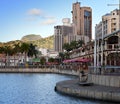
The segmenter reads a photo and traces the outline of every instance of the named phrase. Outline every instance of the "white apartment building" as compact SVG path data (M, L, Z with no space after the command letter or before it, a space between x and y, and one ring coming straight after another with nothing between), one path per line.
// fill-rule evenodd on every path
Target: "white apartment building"
M120 10L116 9L112 11L111 12L106 14L102 16L102 21L98 24L95 26L95 35L96 51L96 55L93 57L96 57L97 61L97 65L99 63L101 63L101 65L120 65L120 61L118 60L120 57L120 34L119 32L120 28L119 24L120 26L120 22L119 18L120 19L119 11Z
M102 32L104 36L105 35L106 35L111 33L117 30L119 30L120 26L119 28L119 22L120 24L119 19L119 11L120 10L116 9L112 11L111 12L106 14L102 16L102 20L98 25L97 23L95 27L96 37L98 37L102 36Z

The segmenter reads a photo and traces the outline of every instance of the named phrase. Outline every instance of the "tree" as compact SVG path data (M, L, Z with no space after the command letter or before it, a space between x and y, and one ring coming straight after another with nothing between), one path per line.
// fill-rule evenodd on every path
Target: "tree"
M63 50L64 49L68 52L72 50L70 44L69 43L65 43L63 46Z
M84 45L84 41L83 40L79 40L78 42L77 40L77 46L78 48L83 46L81 45Z
M40 61L41 65L44 65L46 63L46 59L43 57L41 57Z
M49 57L48 62L54 62L56 60L54 58L50 58Z
M61 63L64 59L64 53L60 52L59 55L60 61Z
M18 56L21 50L20 44L18 42L16 45L15 43L13 49L14 61L14 67L15 65L15 55L17 55L18 53ZM19 57L20 57L20 56L19 55ZM19 59L19 58L18 57L18 59ZM19 60L18 61L19 63Z
M25 54L25 63L27 59L28 50L29 52L29 46L31 46L27 43L22 43L20 48L21 52Z
M13 52L12 47L11 47L7 45L5 46L3 46L2 49L3 53L5 53L6 57L6 64L5 65L9 66L10 61L9 56L13 54Z
M78 45L77 41L72 41L70 44L71 50L75 49L79 48L77 47Z
M29 58L30 56L33 57L33 56L37 57L38 51L36 48L36 45L33 45L32 42L29 46L28 54Z

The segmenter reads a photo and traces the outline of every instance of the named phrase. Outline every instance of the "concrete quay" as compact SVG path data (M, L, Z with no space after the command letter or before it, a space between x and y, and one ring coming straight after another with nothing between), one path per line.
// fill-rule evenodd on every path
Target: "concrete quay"
M120 102L120 88L118 87L105 86L101 85L94 84L90 86L82 86L77 83L80 82L76 79L77 80L70 80L59 82L57 83L55 88L58 92L70 95L77 97L85 98L96 99L104 101Z
M79 75L79 71L77 70L66 70L55 68L0 68L0 73L53 73L60 74L73 75L78 76Z

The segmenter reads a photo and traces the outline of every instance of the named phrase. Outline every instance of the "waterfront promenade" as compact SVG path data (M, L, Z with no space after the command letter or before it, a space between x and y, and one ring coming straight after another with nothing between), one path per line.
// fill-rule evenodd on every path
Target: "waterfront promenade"
M118 87L113 87L100 85L94 84L90 86L85 86L79 85L79 81L77 80L67 80L69 81L65 81L59 82L57 83L55 89L56 87L56 91L58 91L58 92L70 95L77 97L79 97L92 99L96 100L94 99L105 101L120 102L120 88Z

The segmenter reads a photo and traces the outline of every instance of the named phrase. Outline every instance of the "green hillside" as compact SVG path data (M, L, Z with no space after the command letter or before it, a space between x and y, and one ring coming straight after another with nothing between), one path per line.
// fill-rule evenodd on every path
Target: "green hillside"
M40 39L35 41L29 41L29 42L34 44L35 45L36 45L40 48L44 48L53 49L54 36L48 36L50 37Z
M31 40L28 40L28 38L27 38L27 41L23 39L23 40L8 41L10 42L2 43L2 42L0 42L0 48L1 46L9 45L9 46L13 46L14 44L17 44L17 43L22 43L22 42L31 43L37 46L38 48L47 48L47 49L53 49L54 36L53 35L45 38L42 38L38 40L35 40L33 39L34 38L34 35L33 38L31 38ZM31 41L31 40L34 40L34 41ZM29 37L28 35L27 37ZM31 36L30 36L31 37ZM36 37L36 36L35 36Z

